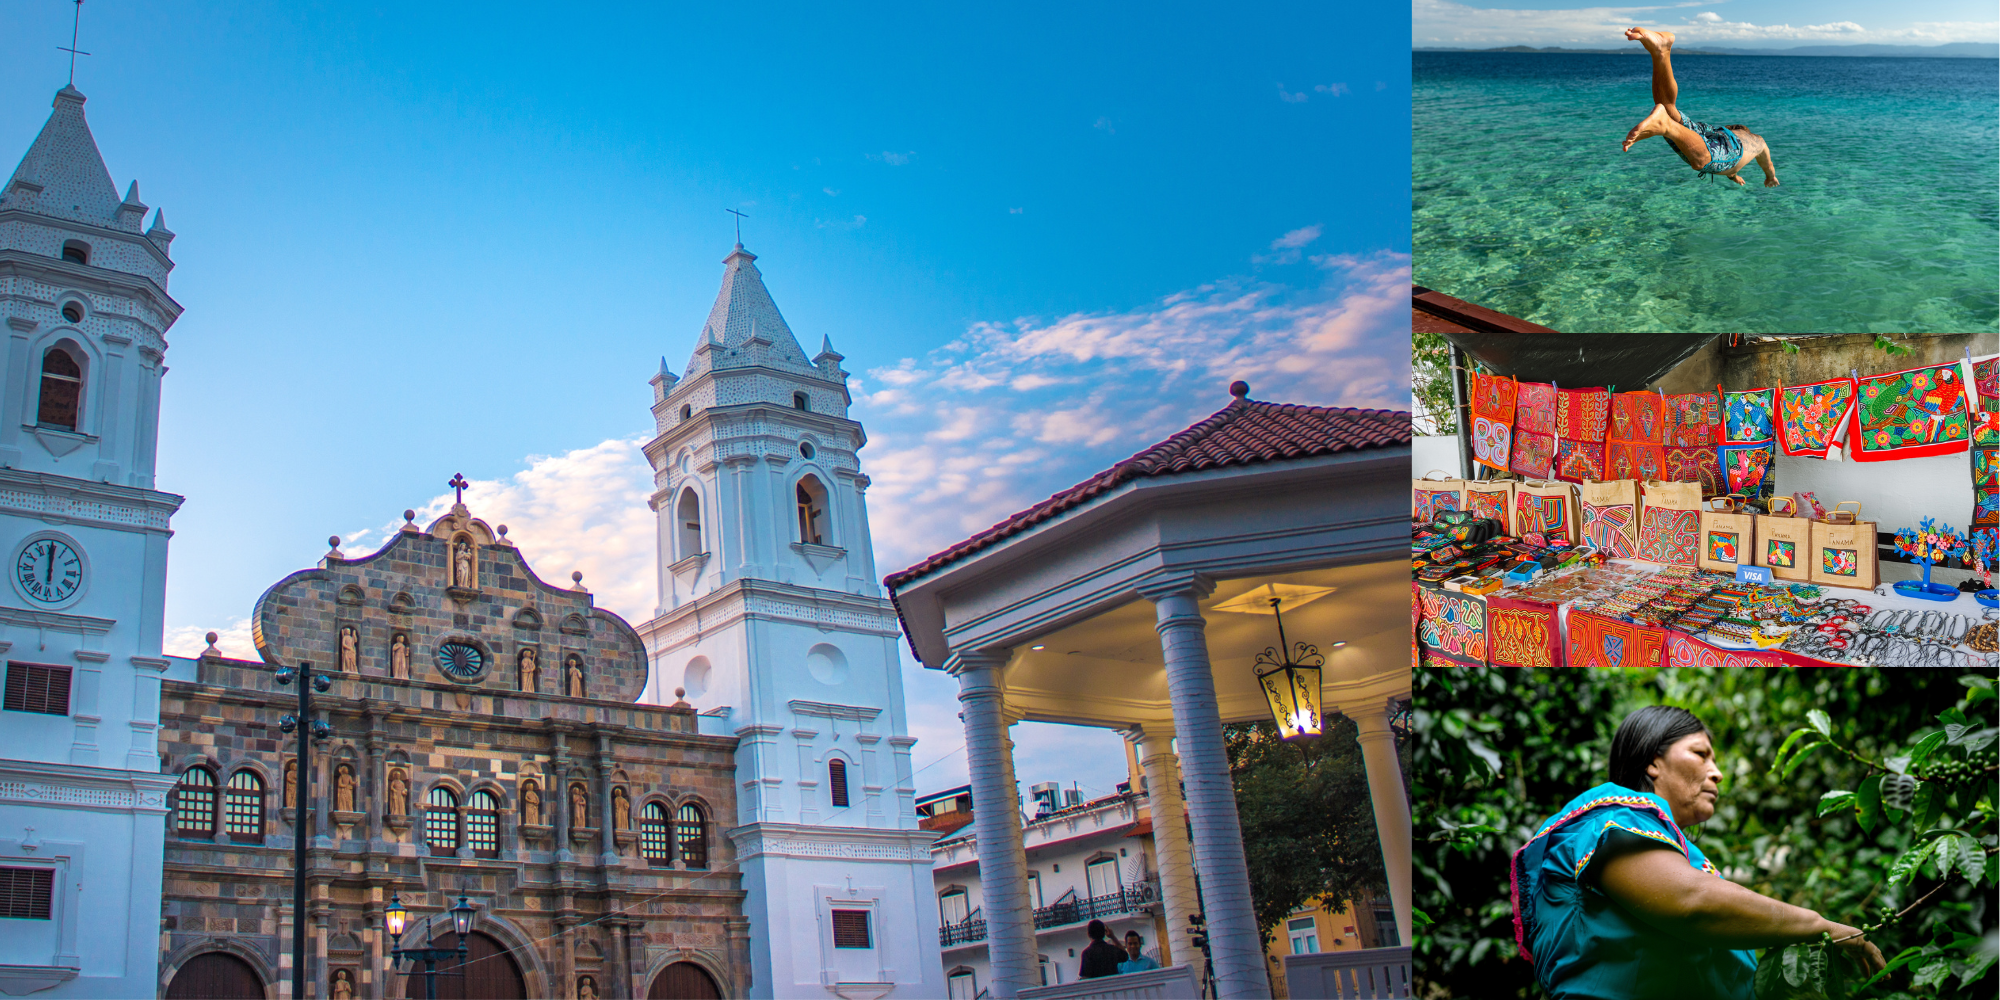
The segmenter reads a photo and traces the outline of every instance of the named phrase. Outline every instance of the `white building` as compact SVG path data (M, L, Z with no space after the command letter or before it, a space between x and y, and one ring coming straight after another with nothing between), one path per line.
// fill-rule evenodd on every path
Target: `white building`
M704 730L738 736L739 816L730 836L741 867L751 930L754 997L943 997L930 875L930 833L917 828L895 611L877 583L858 452L867 438L848 414L847 374L828 340L809 362L769 295L750 254L739 243L726 259L723 285L682 377L663 366L653 382L657 437L644 449L655 472L660 609L641 629L653 664L652 701L673 702L678 687L704 712Z
M136 997L156 995L165 799L174 779L162 776L157 738L169 521L183 498L152 489L165 333L182 311L166 292L171 238L159 216L142 232L147 210L133 184L121 200L84 119L84 95L67 86L56 94L53 113L0 194L0 308L7 344L0 395L0 552L8 561L0 602L0 656L6 660L5 700L0 723L0 992L48 997Z
M1049 986L1076 981L1091 919L1102 919L1119 946L1129 930L1144 938L1144 952L1164 965L1183 960L1165 950L1167 937L1157 861L1153 852L1152 819L1144 796L1123 785L1116 794L1083 801L1073 793L1040 784L1031 790L1035 815L1022 825L1029 895L1033 913L1038 985ZM926 797L918 805L926 825L944 834L932 847L934 885L940 917L939 938L949 998L971 1000L990 988L991 976L977 846L970 824L973 812L970 785Z

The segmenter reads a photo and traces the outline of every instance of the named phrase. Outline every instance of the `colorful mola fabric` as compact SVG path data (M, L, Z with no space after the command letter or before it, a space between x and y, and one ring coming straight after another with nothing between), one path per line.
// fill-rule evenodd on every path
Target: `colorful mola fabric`
M1474 372L1472 410L1474 414L1512 425L1515 416L1517 392L1517 382L1513 378Z
M1508 424L1482 416L1474 415L1472 425L1472 436L1474 459L1478 463L1503 472L1510 470L1512 428Z
M1607 478L1614 480L1626 479L1649 480L1661 480L1666 470L1666 449L1659 444L1612 442L1606 445Z
M1761 443L1775 438L1774 415L1776 388L1729 392L1723 393L1723 432L1722 443Z
M1581 511L1580 527L1584 538L1608 556L1616 558L1633 558L1637 549L1637 510L1635 504L1619 504L1598 506L1585 502L1580 505Z
M1555 605L1537 601L1509 599L1491 595L1487 600L1487 652L1489 663L1495 666L1529 668L1547 668L1560 666L1562 662L1561 636Z
M1608 440L1632 443L1665 444L1666 398L1657 392L1625 392L1614 395Z
M1724 445L1717 449L1719 462L1725 475L1729 493L1754 494L1761 490L1766 481L1775 457L1775 447L1771 441L1758 444Z
M1844 437L1849 410L1854 406L1856 381L1852 378L1840 378L1818 383L1783 388L1779 396L1780 444L1785 456L1827 458L1831 448Z
M1601 480L1605 478L1605 445L1601 442L1590 442L1573 440L1565 437L1558 440L1555 470L1556 479L1579 484L1585 480Z
M1687 394L1674 394L1666 397L1666 421L1663 445L1682 448L1707 447L1719 443L1721 421L1718 397L1713 391Z
M1567 667L1660 667L1666 644L1665 629L1620 620L1586 611L1572 610L1568 616Z
M1970 534L1975 535L1984 532L1990 545L2000 529L2000 412L1989 411L1982 414L1982 418L1975 429L1971 451L1974 505Z
M1848 448L1852 458L1861 461L1878 461L1958 453L1969 448L1970 432L1969 404L1960 367L1957 363L1919 368L1862 378L1857 385L1857 403L1850 421Z
M1676 482L1700 482L1705 496L1723 492L1722 486L1723 482L1716 445L1696 447L1670 447L1665 449L1665 466L1662 480Z
M1556 432L1557 391L1552 384L1524 383L1517 384L1516 411L1514 425L1517 433L1530 433L1554 436Z
M1440 511L1461 509L1462 490L1457 488L1446 490L1437 490L1413 488L1413 521L1428 523Z
M1979 398L1978 410L1993 410L2000 409L2000 354L1972 358L1974 382Z
M1552 435L1522 431L1517 426L1511 442L1509 465L1511 471L1529 478L1548 479L1552 474L1555 451L1555 440Z
M1606 440L1610 407L1610 396L1608 390L1601 388L1563 389L1558 391L1556 433L1559 438L1574 441L1600 443Z
M1699 515L1696 511L1647 506L1642 509L1636 557L1643 560L1675 565L1694 565L1698 555Z

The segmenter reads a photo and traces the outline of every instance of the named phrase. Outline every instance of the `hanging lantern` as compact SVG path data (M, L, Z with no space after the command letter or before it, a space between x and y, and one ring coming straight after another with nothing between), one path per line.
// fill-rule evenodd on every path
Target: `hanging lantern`
M1270 600L1281 640L1277 647L1268 647L1257 656L1254 665L1258 682L1268 702L1282 738L1288 740L1318 736L1322 733L1320 699L1321 676L1325 658L1314 646L1306 643L1288 644L1283 631L1279 597Z
M384 915L388 930L392 937L399 939L407 928L408 911L400 902L400 896L392 896L389 907L384 911Z
M467 897L461 896L457 905L449 911L452 919L455 932L461 939L469 933L471 921L475 910L470 906Z

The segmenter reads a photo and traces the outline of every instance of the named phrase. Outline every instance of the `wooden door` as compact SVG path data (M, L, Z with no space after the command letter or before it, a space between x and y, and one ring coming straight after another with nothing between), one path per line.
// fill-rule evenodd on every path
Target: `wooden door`
M196 956L180 967L165 994L166 1000L264 1000L265 991L255 971L243 960L224 953L208 952Z
M438 963L437 996L441 1000L526 1000L527 990L518 966L505 949L496 940L475 931L466 937L468 953L462 968L454 957ZM422 963L405 961L401 966L406 975L405 998L420 1000L426 996ZM456 936L448 931L435 937L430 947L447 948L456 947Z
M722 993L712 978L700 967L692 963L678 962L668 966L655 978L648 993L648 1000L720 1000Z

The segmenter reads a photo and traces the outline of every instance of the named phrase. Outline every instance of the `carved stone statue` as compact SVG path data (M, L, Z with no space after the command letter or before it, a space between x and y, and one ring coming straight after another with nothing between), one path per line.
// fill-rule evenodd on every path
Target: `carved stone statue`
M612 806L614 822L614 828L618 830L625 830L629 828L630 812L630 803L624 788L620 787L613 790Z
M292 809L297 807L297 761L294 757L285 762L283 771L284 797L285 808Z
M519 680L520 690L526 692L537 692L539 688L539 672L536 649L526 648L519 653Z
M353 626L343 626L339 633L339 669L343 672L358 672L358 636Z
M568 696L575 698L584 698L584 677L581 657L571 655L567 661Z
M584 976L579 978L577 989L578 1000L597 1000L598 996L592 977Z
M389 791L389 814L397 816L408 815L409 788L407 779L401 769L395 769L390 772L388 783Z
M570 791L571 821L573 827L589 827L587 803L587 795L582 784L572 784Z
M543 825L541 795L537 786L533 781L524 783L521 794L524 825L535 826Z
M335 811L355 812L355 795L356 781L350 766L342 763L337 769L335 780Z
M475 559L471 541L462 539L455 544L453 564L452 585L463 589L476 589Z
M353 989L347 970L336 970L330 989L331 1000L353 1000Z
M392 640L390 659L392 678L406 680L410 678L410 651L408 637L402 633L397 633Z

